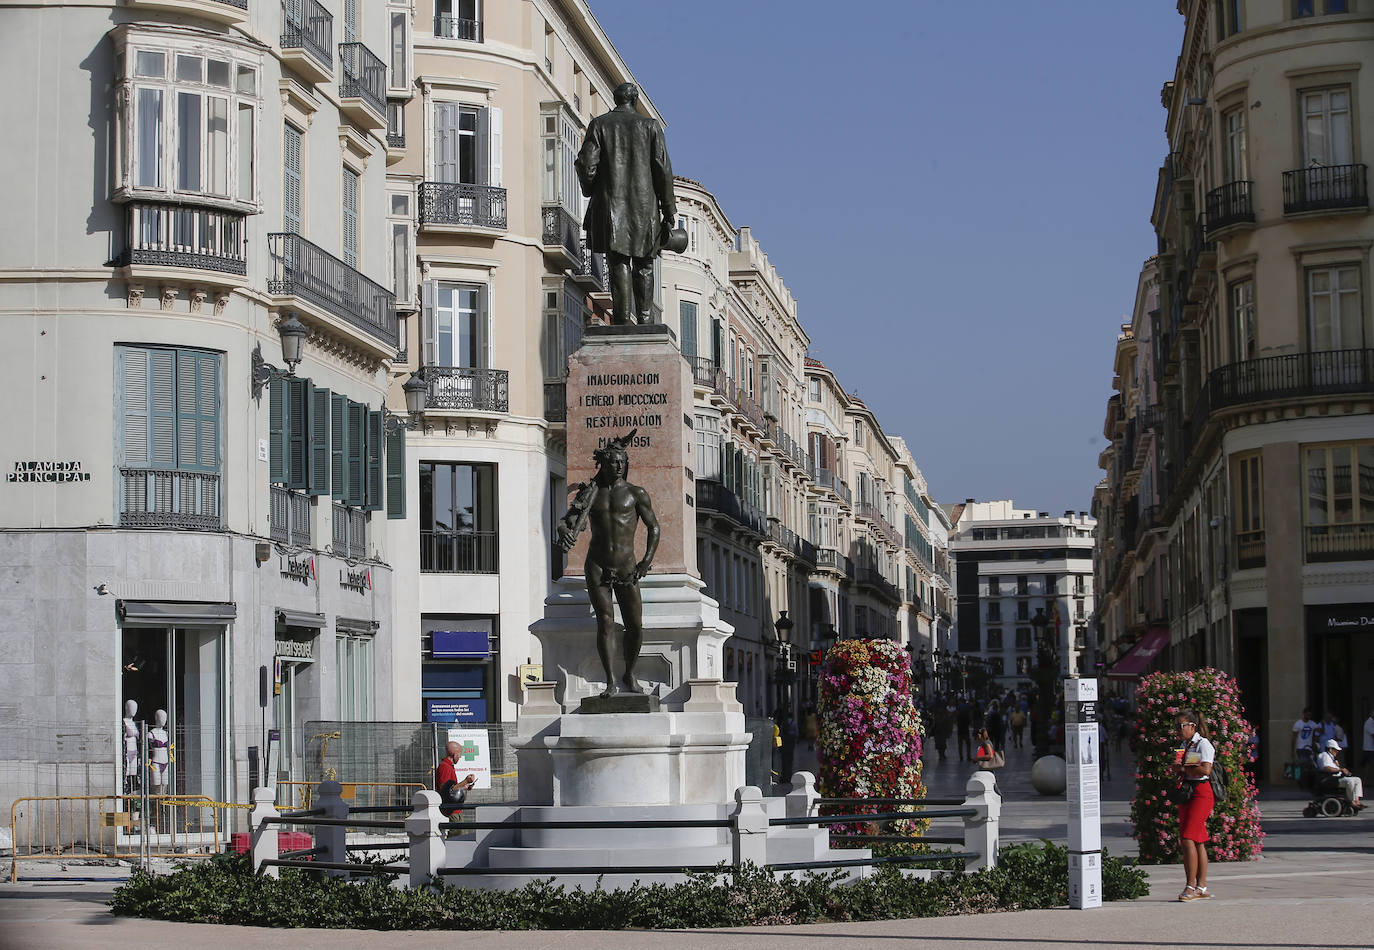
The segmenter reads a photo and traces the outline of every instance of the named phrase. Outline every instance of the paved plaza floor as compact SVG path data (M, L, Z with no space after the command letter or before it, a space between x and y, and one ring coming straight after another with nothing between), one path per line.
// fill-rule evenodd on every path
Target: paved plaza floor
M1319 948L1374 947L1374 818L1302 819L1302 798L1289 788L1260 790L1267 839L1262 860L1212 866L1209 878L1215 899L1182 904L1175 900L1184 880L1179 866L1149 867L1152 895L1136 902L1117 902L1092 911L1049 910L933 919L707 931L404 933L309 930L285 931L112 918L105 906L115 883L71 880L34 881L0 885L0 950L63 950L95 946L166 950L184 950L188 947L285 948L428 950L439 947L497 950L570 950L580 948L755 950L803 947L834 949L900 946L915 940L926 946L965 950L996 947L1029 950L1058 947ZM1066 839L1065 801L1036 795L1029 783L1030 752L1011 750L998 782L1005 797L1003 841ZM1134 853L1127 819L1132 790L1128 762L1104 786L1103 833L1112 854ZM945 763L928 763L925 775L933 797L959 795L971 769L952 755ZM124 874L116 868L72 867L51 876L90 877Z

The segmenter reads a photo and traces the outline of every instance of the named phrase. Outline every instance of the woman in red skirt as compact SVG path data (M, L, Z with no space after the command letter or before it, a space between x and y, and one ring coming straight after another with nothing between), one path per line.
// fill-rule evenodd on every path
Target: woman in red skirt
M1205 724L1195 711L1183 710L1176 721L1183 746L1175 751L1181 783L1192 791L1189 801L1179 806L1180 848L1186 875L1186 886L1179 896L1180 902L1212 897L1207 887L1207 859L1206 845L1210 838L1205 824L1215 806L1210 780L1216 749L1205 736Z

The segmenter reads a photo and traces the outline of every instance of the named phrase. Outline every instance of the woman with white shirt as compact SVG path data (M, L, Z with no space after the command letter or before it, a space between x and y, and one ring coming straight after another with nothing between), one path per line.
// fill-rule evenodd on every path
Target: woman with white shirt
M1194 710L1181 710L1177 718L1182 747L1175 750L1180 782L1192 792L1188 800L1179 806L1180 849L1185 869L1186 885L1178 900L1185 901L1212 898L1207 886L1208 860L1206 846L1210 838L1206 825L1215 803L1210 781L1215 755L1215 748L1205 735L1205 726L1200 715Z

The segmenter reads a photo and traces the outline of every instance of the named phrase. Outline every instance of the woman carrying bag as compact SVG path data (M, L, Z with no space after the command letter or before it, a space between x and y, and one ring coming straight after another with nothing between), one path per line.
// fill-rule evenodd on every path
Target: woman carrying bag
M1184 901L1212 898L1206 884L1208 860L1206 846L1210 839L1206 825L1215 803L1210 777L1215 759L1215 748L1205 735L1205 724L1194 710L1183 710L1178 714L1177 723L1182 745L1175 752L1180 784L1178 792L1179 808L1180 850L1184 865L1186 878L1185 887L1177 899Z

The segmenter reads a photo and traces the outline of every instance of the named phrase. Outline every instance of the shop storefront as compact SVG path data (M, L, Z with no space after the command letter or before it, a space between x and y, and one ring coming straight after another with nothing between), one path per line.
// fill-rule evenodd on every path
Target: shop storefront
M274 633L273 704L273 717L279 736L276 752L276 780L280 782L299 781L304 774L301 722L318 716L320 692L319 659L319 635L325 624L325 615L278 608Z
M499 703L496 691L499 667L495 617L428 615L422 618L422 699L424 720L428 722L486 723L499 719Z
M1311 605L1306 608L1306 620L1310 699L1314 713L1318 715L1328 709L1333 711L1352 740L1357 740L1361 724L1374 704L1374 682L1367 673L1374 668L1374 603Z

